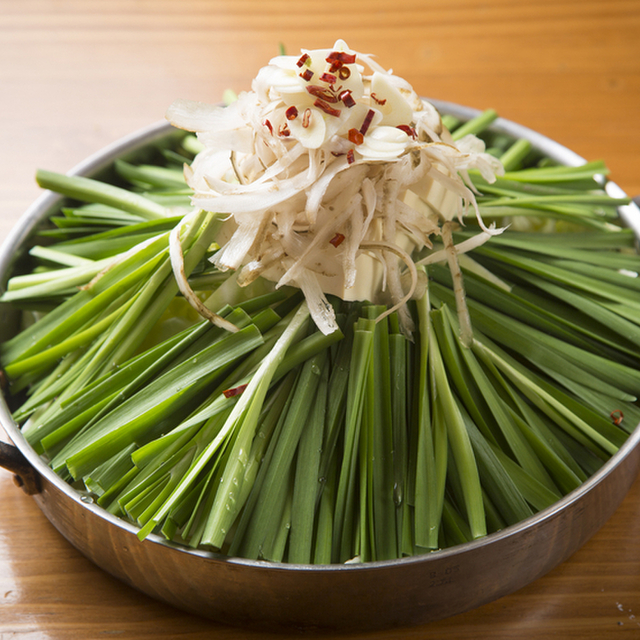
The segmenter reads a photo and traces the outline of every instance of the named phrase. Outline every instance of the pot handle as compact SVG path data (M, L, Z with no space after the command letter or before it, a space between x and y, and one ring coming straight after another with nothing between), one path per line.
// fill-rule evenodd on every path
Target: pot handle
M29 495L34 495L41 492L39 475L37 473L17 447L0 441L0 466L14 473L14 483L25 491Z

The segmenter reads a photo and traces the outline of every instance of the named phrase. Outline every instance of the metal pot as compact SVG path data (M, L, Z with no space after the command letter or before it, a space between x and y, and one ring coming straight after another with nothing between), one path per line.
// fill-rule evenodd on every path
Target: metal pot
M70 543L102 569L147 594L189 612L231 624L272 629L360 631L421 624L464 612L511 593L542 576L578 550L614 513L640 470L640 429L636 429L621 449L586 483L549 508L524 521L476 541L426 555L390 561L348 565L306 566L239 559L182 548L154 535L140 543L134 526L113 516L81 496L57 476L28 445L11 417L7 402L0 402L0 421L15 446L0 443L0 464L16 474L17 482L31 495L47 518ZM168 125L160 123L125 138L76 166L70 174L94 176L105 173L116 157L139 157L151 145L163 144L174 134ZM33 204L2 248L0 255L0 282L5 283L35 228L54 210L60 197L46 193ZM528 140L541 152L566 165L582 164L584 160L566 148L522 126L498 118L493 129ZM17 315L0 305L0 330L5 337L15 334ZM439 110L465 120L477 115L478 111L433 100ZM621 208L624 219L640 236L640 210L634 204ZM612 196L625 195L615 184L606 186Z

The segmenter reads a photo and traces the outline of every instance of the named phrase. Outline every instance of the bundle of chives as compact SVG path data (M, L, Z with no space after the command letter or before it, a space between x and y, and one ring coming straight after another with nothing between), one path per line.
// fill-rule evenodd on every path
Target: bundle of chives
M169 236L189 206L189 195L179 165L193 157L194 142L188 135L161 153L156 164L114 163L122 187L91 179L38 172L39 183L68 197L41 235L44 244L31 247L29 272L12 277L0 301L24 308L25 329L0 346L0 360L8 381L15 417L28 441L60 475L112 513L137 524L141 540L155 532L175 542L237 556L303 564L383 560L432 551L472 540L521 521L579 486L617 450L640 419L640 331L635 237L618 220L617 207L625 201L607 196L597 178L607 172L602 162L563 168L536 157L527 142L495 134L488 127L497 114L488 112L464 124L445 118L456 139L472 131L485 139L490 151L501 158L508 172L491 185L472 173L483 218L511 224L510 230L460 257L473 338L470 346L462 343L451 272L436 260L424 259L427 287L409 306L418 330L407 339L394 312L378 322L384 307L332 299L341 330L325 337L315 327L300 293L258 281L243 291L206 259L216 250L217 216L200 212L191 217L180 237L189 283L205 303L239 330L231 334L203 320L183 301L170 269ZM458 244L470 235L462 227L452 236Z

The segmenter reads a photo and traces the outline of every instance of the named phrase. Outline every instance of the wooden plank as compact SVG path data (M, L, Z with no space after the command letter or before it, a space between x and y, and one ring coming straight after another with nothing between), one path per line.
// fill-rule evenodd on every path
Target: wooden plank
M40 192L32 179L37 168L63 171L125 134L162 119L167 106L178 97L217 102L226 88L247 89L254 74L284 44L291 54L303 47L331 46L338 36L359 50L376 53L380 63L408 79L420 94L480 108L494 107L500 114L554 138L589 159L605 159L611 170L611 177L630 194L640 194L640 39L640 4L635 0L523 0L515 3L502 0L407 0L401 3L326 0L319 4L278 0L160 0L153 2L124 0L24 0L0 4L0 241ZM183 613L153 601L108 576L85 559L54 530L31 499L14 486L10 474L0 470L0 637L81 640L106 637L207 639L274 638L279 636L227 628ZM421 628L349 637L466 639L549 638L601 639L640 636L640 479L613 517L598 534L567 562L526 588L479 609Z

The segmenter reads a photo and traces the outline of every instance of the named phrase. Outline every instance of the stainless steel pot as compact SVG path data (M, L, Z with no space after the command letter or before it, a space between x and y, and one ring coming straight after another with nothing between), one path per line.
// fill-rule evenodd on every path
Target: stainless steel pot
M16 474L17 482L32 496L44 514L66 539L103 570L147 594L189 612L231 624L285 630L369 630L426 623L463 612L511 593L542 576L578 550L614 513L640 470L640 429L636 429L616 455L587 482L553 506L528 519L477 541L418 557L356 565L306 566L228 558L212 553L185 549L153 536L140 543L135 528L84 499L51 471L23 439L4 399L0 404L0 421L14 445L0 446L0 464ZM78 165L69 173L94 177L106 171L116 157L140 156L150 144L161 144L174 134L168 125L160 123L125 138ZM46 193L28 210L0 252L0 283L4 284L35 228L56 208L60 198ZM535 132L500 118L494 125L495 130L528 140L540 151L565 165L579 165L585 161L564 147ZM14 335L17 319L11 310L0 306L0 331L3 336ZM440 110L466 120L479 112L452 104L433 101ZM620 210L626 222L640 235L640 210L633 204ZM625 195L614 183L606 188L614 196Z

